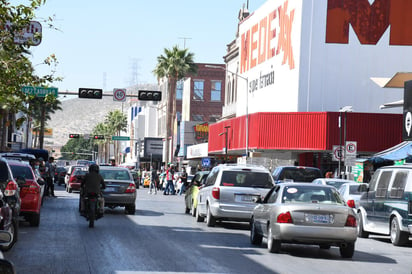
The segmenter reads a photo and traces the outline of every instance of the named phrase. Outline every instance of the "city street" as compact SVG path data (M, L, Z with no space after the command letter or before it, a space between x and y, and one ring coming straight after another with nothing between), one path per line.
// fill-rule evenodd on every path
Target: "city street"
M396 247L391 244L388 237L372 237L368 239L358 239L355 254L352 259L341 259L338 248L333 247L329 250L321 250L318 246L283 245L281 254L271 254L267 252L265 239L261 247L252 246L249 241L249 227L247 223L219 223L214 227L208 228L205 223L196 223L192 216L184 213L184 196L149 195L147 189L138 189L136 215L125 215L123 208L106 209L105 216L97 221L94 228L89 228L85 219L78 214L78 193L66 193L62 186L56 188L57 198L46 198L41 213L40 227L30 227L28 223L20 222L19 240L12 250L4 253L4 257L14 263L17 273L242 273L412 273L412 241L407 247Z

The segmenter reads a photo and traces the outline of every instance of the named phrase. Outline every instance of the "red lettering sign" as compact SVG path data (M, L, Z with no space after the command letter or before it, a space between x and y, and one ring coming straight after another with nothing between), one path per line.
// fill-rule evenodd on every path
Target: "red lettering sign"
M283 5L272 11L249 29L241 34L241 43L240 48L241 54L240 73L246 72L252 68L281 53L283 53L282 65L288 63L290 69L294 69L295 65L294 60L292 42L292 28L295 9L288 13L288 1L285 1ZM277 37L277 31L275 21L278 18L278 23L279 37ZM275 41L276 37L278 39L276 45Z
M390 45L412 45L412 27L409 21L410 14L412 14L412 1L408 0L377 0L371 5L368 0L328 0L326 34L326 43L335 43L348 44L349 36L349 25L351 25L361 44L369 44L376 45L390 25Z

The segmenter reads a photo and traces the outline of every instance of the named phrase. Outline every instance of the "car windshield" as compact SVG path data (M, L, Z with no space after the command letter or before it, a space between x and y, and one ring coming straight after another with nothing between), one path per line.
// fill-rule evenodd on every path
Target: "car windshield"
M279 177L281 178L278 179L283 180L287 179L292 180L295 182L311 182L316 179L320 177L319 175L319 171L315 169L305 168L285 168L283 174Z
M367 185L351 185L349 189L349 194L354 195L359 195L363 192L366 192L367 187L365 186Z
M100 173L102 177L106 180L132 180L130 177L129 172L126 170L100 170Z
M283 191L282 203L317 203L340 204L344 204L337 191L331 188L325 187L303 186L286 186Z
M270 188L274 186L271 179L271 175L268 173L259 172L245 171L223 171L222 175L221 186L247 187L253 187Z
M326 184L334 187L338 189L345 183L347 182L341 181L337 181L329 180L325 182L327 183Z
M25 178L26 179L33 180L33 173L30 167L26 166L24 166L10 165L11 171L12 169L13 177L21 176Z

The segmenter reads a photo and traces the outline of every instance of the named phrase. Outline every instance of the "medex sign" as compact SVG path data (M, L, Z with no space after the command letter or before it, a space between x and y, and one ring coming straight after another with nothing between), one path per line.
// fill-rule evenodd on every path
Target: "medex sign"
M292 29L295 11L294 9L289 10L288 5L289 1L285 1L282 5L269 11L263 18L249 29L241 34L241 43L240 48L241 54L240 73L244 73L269 59L279 55L282 53L282 65L287 64L290 69L294 69L295 65L292 44Z
M390 29L390 45L412 45L412 26L409 19L412 13L412 1L408 0L375 0L372 4L367 0L328 0L327 13L326 38L326 43L334 43L349 44L349 26L352 26L353 30L356 34L361 44L367 44L376 45L387 30Z

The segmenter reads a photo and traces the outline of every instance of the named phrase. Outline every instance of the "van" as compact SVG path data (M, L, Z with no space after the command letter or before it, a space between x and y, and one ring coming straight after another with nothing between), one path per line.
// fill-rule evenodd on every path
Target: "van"
M390 239L393 245L399 246L407 243L412 232L412 165L407 164L399 166L389 166L380 168L376 170L370 182L366 192L361 195L359 202L358 217L359 215L358 230L358 236L362 238L366 238L371 234L390 235Z
M302 166L279 166L275 168L272 174L274 180L276 184L284 182L306 182L311 183L316 179L322 177L321 172L319 168Z

